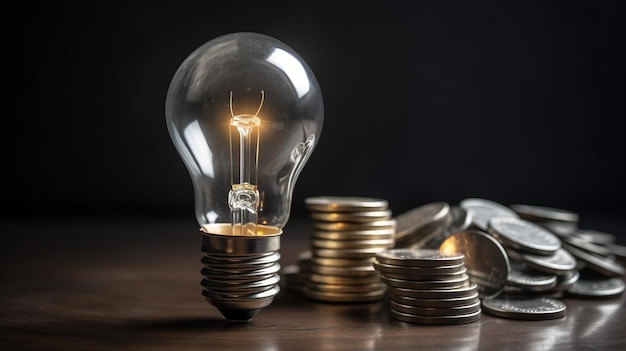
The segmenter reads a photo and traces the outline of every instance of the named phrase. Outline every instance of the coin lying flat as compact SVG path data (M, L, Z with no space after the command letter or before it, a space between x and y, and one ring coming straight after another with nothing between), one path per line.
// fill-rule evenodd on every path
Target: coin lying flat
M314 220L329 222L341 222L364 223L388 220L390 219L392 214L390 210L374 210L376 211L354 212L311 212L310 216Z
M508 276L507 284L520 288L525 291L546 291L556 286L557 282L557 276L553 274L548 274L525 267L514 263L515 261L511 260L511 269Z
M388 201L381 199L365 197L353 197L331 196L319 196L317 197L310 197L305 199L305 205L310 211L329 212L351 212L388 210Z
M395 290L392 291L390 286L388 293L392 301L405 305L419 307L457 307L470 305L480 301L479 296L477 291L469 295L465 296L450 298L436 298L429 295L429 298L416 298L404 295L397 295Z
M600 244L603 245L608 244L615 243L617 239L614 234L593 230L587 229L582 229L580 228L572 235L582 240L596 244Z
M587 267L593 270L606 276L613 277L617 277L621 276L626 275L626 268L620 264L610 259L591 254L567 244L564 243L564 248L573 255L577 259L583 261Z
M453 234L442 243L439 250L445 253L461 253L465 256L464 261L469 276L478 286L481 297L487 297L494 296L501 292L505 285L507 280L509 269L509 259L502 245L495 239L486 233L474 230L469 230Z
M473 282L468 280L462 283L461 285L450 288L418 289L405 288L389 286L388 289L389 293L394 295L408 298L423 299L437 299L441 300L446 299L465 298L476 295L478 292L478 286Z
M424 268L429 267L452 266L463 264L464 260L464 255L459 253L445 253L437 249L419 249L397 248L383 251L377 253L376 258L377 262L384 264L409 267L419 267Z
M566 312L566 305L562 302L556 299L541 297L507 296L500 296L482 300L482 309L487 313L504 318L528 320L543 320L559 318L564 316Z
M490 219L497 217L509 217L518 218L519 216L511 209L499 203L490 200L478 198L469 198L461 201L460 203L460 207L466 210L472 219L472 225L478 229L486 232L488 229L488 223Z
M408 323L423 324L443 325L462 324L475 322L479 320L481 315L481 310L468 314L455 315L451 316L429 316L415 315L401 312L391 309L391 315L394 319Z
M537 221L551 220L569 222L578 222L579 218L578 214L567 210L550 207L520 204L514 204L509 207L518 214L522 218L534 221L539 220Z
M551 274L561 275L576 269L577 265L577 260L575 257L562 247L553 254L548 256L524 253L521 253L514 250L507 250L508 255L513 259L521 261L532 268Z
M561 246L561 241L557 236L546 229L533 223L519 218L507 217L497 217L489 220L488 225L488 231L504 245L518 250L536 254L549 255L557 251Z
M597 277L593 279L580 279L571 287L566 290L567 295L569 296L585 298L608 298L621 295L626 290L626 285L624 281L621 277Z
M381 300L385 295L386 291L386 287L384 284L379 290L363 292L346 292L324 291L312 288L308 285L303 288L304 295L312 299L330 302L358 303L365 302L371 302Z
M392 309L398 312L420 316L454 316L472 314L480 311L481 307L481 301L478 300L466 305L450 307L427 307L406 305L393 300L390 303Z

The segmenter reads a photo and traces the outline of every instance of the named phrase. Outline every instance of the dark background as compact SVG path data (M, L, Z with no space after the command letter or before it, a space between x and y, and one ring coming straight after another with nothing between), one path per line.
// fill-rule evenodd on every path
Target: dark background
M453 205L468 197L482 197L506 204L521 203L569 209L585 216L623 219L626 210L625 45L625 14L619 1L517 1L471 2L382 0L354 2L191 1L151 2L97 2L24 4L3 16L4 66L2 144L3 155L2 216L112 215L148 216L181 215L194 222L192 182L171 141L165 125L164 104L168 85L179 64L198 46L219 35L240 31L255 31L275 37L295 49L315 72L325 98L325 122L319 143L295 188L292 216L305 215L304 198L319 195L369 196L388 199L395 215L428 202L446 201Z

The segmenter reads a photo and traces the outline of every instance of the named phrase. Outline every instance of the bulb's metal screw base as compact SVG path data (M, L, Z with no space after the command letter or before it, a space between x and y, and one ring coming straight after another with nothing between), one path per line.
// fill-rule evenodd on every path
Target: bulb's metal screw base
M201 283L203 287L202 293L209 303L218 309L228 321L240 323L250 322L256 313L271 303L276 295L280 290L278 283L280 279L279 272L281 267L278 262L280 255L280 236L283 232L279 229L270 227L260 228L261 234L256 236L239 236L223 234L230 230L230 225L217 225L210 231L202 229L202 262L204 266L201 272L204 278Z

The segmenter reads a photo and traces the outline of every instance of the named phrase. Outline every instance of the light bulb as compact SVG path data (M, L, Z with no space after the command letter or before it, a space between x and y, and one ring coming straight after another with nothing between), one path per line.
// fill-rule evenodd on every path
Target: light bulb
M314 74L298 54L283 43L271 37L256 33L232 33L215 38L196 49L184 60L172 79L166 96L165 113L169 133L192 178L195 202L195 214L202 234L203 294L209 303L217 308L228 321L249 322L256 312L269 305L279 291L280 235L290 216L292 196L296 180L315 147L323 125L323 98Z

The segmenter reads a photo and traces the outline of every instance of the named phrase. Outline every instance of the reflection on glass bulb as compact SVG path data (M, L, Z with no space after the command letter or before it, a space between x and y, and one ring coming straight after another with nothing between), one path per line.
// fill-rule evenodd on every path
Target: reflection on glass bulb
M217 307L230 320L249 320L256 311L269 303L278 290L276 283L279 237L289 218L293 191L297 178L314 149L323 125L323 100L316 78L305 62L290 48L276 39L258 33L233 33L211 40L194 51L181 65L173 77L166 97L166 120L171 137L190 174L194 188L195 214L203 234L203 293L209 302Z

